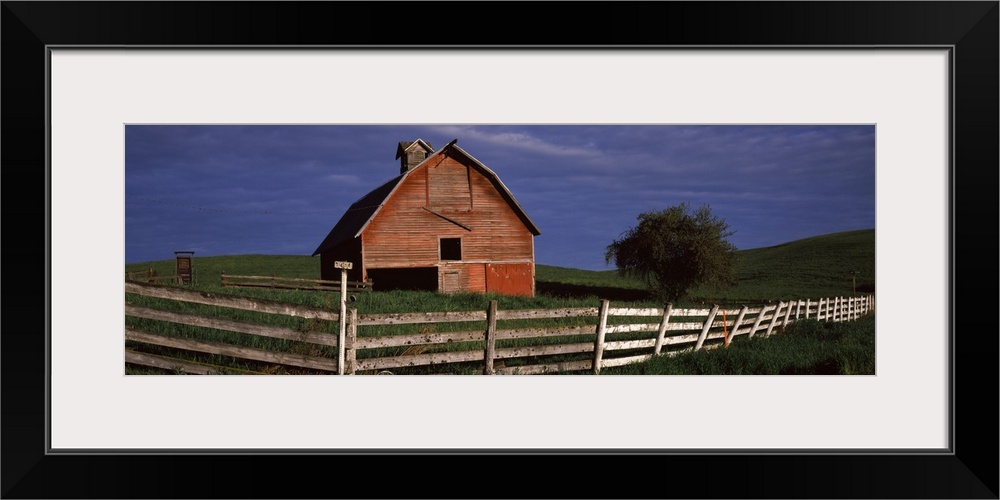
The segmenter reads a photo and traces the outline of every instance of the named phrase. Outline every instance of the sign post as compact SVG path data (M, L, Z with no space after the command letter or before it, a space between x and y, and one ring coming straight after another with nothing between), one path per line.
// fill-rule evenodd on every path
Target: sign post
M344 374L346 333L346 297L347 271L353 267L352 262L338 261L334 261L334 267L341 269L341 290L339 320L338 355L337 372L339 376Z

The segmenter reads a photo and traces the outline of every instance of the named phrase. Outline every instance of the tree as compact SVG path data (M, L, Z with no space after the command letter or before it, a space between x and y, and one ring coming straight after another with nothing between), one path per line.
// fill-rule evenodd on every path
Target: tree
M725 239L733 234L725 220L712 215L709 205L703 205L691 214L687 202L663 210L644 212L637 216L638 225L622 233L622 237L609 245L605 255L607 264L614 262L621 275L641 279L659 299L675 301L685 296L692 288L703 285L723 288L732 284L732 272L737 258L736 247Z

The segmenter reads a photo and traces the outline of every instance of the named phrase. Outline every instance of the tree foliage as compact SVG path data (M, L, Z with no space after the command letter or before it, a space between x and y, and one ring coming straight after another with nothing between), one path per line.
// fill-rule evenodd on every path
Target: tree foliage
M605 254L606 262L615 264L620 274L643 280L659 299L675 301L685 296L693 288L704 285L721 288L732 285L733 269L737 258L736 247L725 239L733 234L725 220L712 215L709 205L703 205L692 213L687 202L663 210L644 212L637 216L638 225L622 233L622 237L609 245Z

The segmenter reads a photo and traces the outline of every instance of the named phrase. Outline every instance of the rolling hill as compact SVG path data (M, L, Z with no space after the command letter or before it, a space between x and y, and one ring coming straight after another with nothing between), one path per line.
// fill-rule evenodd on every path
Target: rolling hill
M875 285L875 229L867 229L818 236L794 241L774 246L739 251L739 259L734 272L735 286L726 290L695 289L689 299L694 302L740 302L773 301L782 299L850 295L853 287L859 293L872 293ZM537 265L536 276L538 290L554 294L590 292L624 300L644 300L648 297L641 282L620 276L616 270L600 271L589 271L551 266ZM858 271L852 282L852 271Z

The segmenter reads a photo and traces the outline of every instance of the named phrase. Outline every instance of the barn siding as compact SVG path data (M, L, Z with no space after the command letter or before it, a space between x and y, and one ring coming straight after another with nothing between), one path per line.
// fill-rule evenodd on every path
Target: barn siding
M427 206L433 210L445 213L454 212L469 212L472 207L472 194L470 188L470 168L450 158L445 157L442 161L429 165L425 168L428 182Z
M486 266L489 264L482 264L477 263L473 264L469 264L467 268L468 272L468 287L470 291L483 291L487 290L486 283Z
M410 267L436 265L437 259L437 233L441 223L449 223L422 209L426 200L426 169L421 169L411 173L397 188L395 192L369 224L362 235L365 252L365 267Z
M365 267L405 267L441 265L438 254L440 238L462 238L462 262L477 261L481 264L496 260L529 262L533 260L532 234L491 182L477 170L466 166L451 158L446 158L435 166L439 170L434 173L429 165L411 173L399 186L363 233ZM443 182L453 187L462 176L466 179L469 195L451 196L438 195L434 182ZM485 278L479 280L478 273L469 273L467 269L464 279L468 286L477 285L473 290L485 291ZM432 213L428 208L471 229L466 229ZM467 199L473 201L458 203L458 199ZM463 206L473 208L464 211ZM434 196L439 196L436 205Z
M472 211L476 226L483 229L470 244L472 258L487 260L533 260L533 235L487 177L473 169L471 181L474 202ZM461 219L457 213L455 219Z

